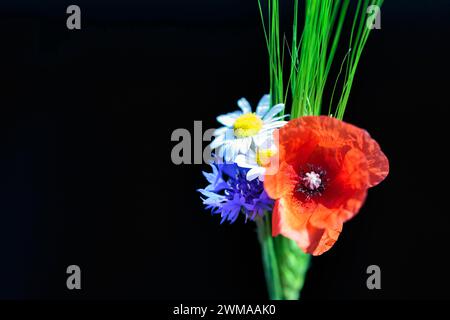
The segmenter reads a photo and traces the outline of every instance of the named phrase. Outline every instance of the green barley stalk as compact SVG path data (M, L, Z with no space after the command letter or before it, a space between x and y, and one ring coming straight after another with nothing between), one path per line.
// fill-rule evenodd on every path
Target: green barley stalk
M322 115L323 94L329 79L328 78L338 47L342 43L341 36L344 23L350 15L350 0L305 0L305 19L301 41L298 47L293 45L297 43L298 17L298 0L294 0L294 9L293 32L290 78L292 99L291 117L294 118L306 115ZM373 5L381 6L384 0L357 0L351 27L347 53L342 59L345 64L345 75L337 104L333 106L333 99L330 99L328 113L342 119L346 108L359 61L371 30L366 27L367 11L368 6ZM336 94L336 86L339 76L337 77L333 90L332 97Z
M279 12L279 4L278 0L267 0L267 16L268 14L267 29L264 16L260 0L258 0L259 11L262 19L262 24L269 56L269 67L270 87L271 105L283 102L284 93L283 78L283 60L280 39Z
M299 0L293 0L292 44L288 50L290 57L290 65L286 67L288 76L287 87L284 86L284 42L280 32L279 11L279 0L257 0L268 52L271 104L285 103L289 90L292 98L291 118L322 114L324 91L329 83L329 75L339 45L342 45L341 36L345 22L351 13L349 0L305 0L305 18L302 31L299 38ZM269 216L257 221L257 229L262 251L263 262L270 299L298 299L305 279L310 260L310 255L303 253L293 241L282 236L272 238L272 227ZM368 6L375 5L381 7L383 0L357 0L356 8L353 13L352 25L349 34L348 49L341 61L339 72L332 87L332 92L328 107L328 115L343 119L359 61L371 30L366 27L367 11ZM267 7L266 15L260 1L266 1ZM342 73L344 73L342 84L338 86ZM335 105L333 100L336 95L338 97Z

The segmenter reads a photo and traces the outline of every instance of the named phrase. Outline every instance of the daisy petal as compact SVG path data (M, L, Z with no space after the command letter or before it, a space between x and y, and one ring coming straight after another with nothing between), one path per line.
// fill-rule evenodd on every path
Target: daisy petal
M273 106L266 114L263 119L263 120L267 120L272 118L279 113L284 110L284 104L278 104L274 106Z
M276 121L284 119L290 116L290 114L284 114L284 115L272 118L270 121Z
M218 116L217 119L218 122L228 127L234 126L233 125L234 123L237 118L241 115L242 115L242 112L238 111L236 111L234 112Z
M249 103L245 98L242 98L238 100L237 104L241 109L243 113L251 113L251 107Z
M226 162L229 163L234 162L234 160L237 154L239 153L240 145L237 141L229 141L228 145L227 145L224 153L225 159Z
M246 168L253 168L257 167L257 166L256 162L252 161L254 159L250 159L248 156L241 154L235 158L235 162L239 167Z
M224 136L219 136L215 138L210 144L210 148L213 149L217 148L218 147L224 143Z
M221 145L216 151L218 159L224 160L222 159L224 159L224 155L226 150L226 146L225 145ZM211 149L213 149L212 147Z
M251 169L247 172L247 173L246 177L248 181L251 181L264 175L264 168L260 167L256 167Z
M287 121L274 121L276 122L272 122L264 126L264 130L271 130L273 129L282 127L287 124Z
M247 137L247 138L238 139L240 140L240 147L239 152L245 154L247 153L251 146L252 139L251 137Z
M258 105L256 109L256 115L260 117L261 118L265 115L270 107L270 95L267 94L263 96L259 102Z
M269 146L273 140L273 136L272 132L268 131L265 131L253 137L253 140L256 146L258 147L265 146Z
M214 136L218 136L223 134L230 128L226 127L221 127L217 129L216 129L213 134Z

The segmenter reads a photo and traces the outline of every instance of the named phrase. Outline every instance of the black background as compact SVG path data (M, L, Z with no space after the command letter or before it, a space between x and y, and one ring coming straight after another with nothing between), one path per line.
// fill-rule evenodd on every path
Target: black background
M177 128L193 129L193 120L202 120L204 129L216 127L215 116L236 109L235 100L245 95L254 105L268 87L267 58L256 0L248 1L108 1L44 1L33 3L6 1L0 7L0 298L127 299L262 299L267 297L254 225L241 220L233 225L222 224L203 209L196 189L204 186L201 165L174 165L171 161L171 133ZM391 163L391 174L379 187L372 189L360 214L347 224L334 248L322 256L314 258L302 295L304 299L335 299L450 298L447 260L449 240L448 179L448 69L450 22L450 6L447 1L388 1L382 7L382 29L372 33L360 64L345 120L368 130L381 145ZM69 291L66 287L66 267L73 263L82 268L82 291ZM65 9L70 4L79 4L82 12L82 30L67 31ZM372 264L380 265L382 273L382 290L369 291L366 287L366 267ZM281 21L289 25L289 10L284 10Z

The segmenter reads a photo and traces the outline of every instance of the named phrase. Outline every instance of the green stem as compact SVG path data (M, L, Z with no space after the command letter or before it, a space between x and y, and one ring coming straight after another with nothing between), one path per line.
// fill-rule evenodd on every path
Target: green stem
M256 221L258 237L260 242L263 260L263 263L265 275L269 293L269 298L272 300L279 300L283 299L283 292L280 277L278 263L273 239L272 235L271 224L270 220L266 214L266 218L257 219Z

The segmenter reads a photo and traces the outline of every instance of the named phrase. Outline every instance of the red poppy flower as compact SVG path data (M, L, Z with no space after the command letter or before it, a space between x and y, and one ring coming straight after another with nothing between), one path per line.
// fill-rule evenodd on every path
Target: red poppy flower
M351 218L358 212L364 201L369 187L375 186L387 176L389 169L389 163L376 141L372 139L366 131L334 118L325 116L307 116L292 120L275 133L279 151L278 168L274 174L265 176L265 188L269 196L276 200L273 212L272 236L281 234L296 241L305 252L318 255L330 249L336 241L342 229L343 223Z

